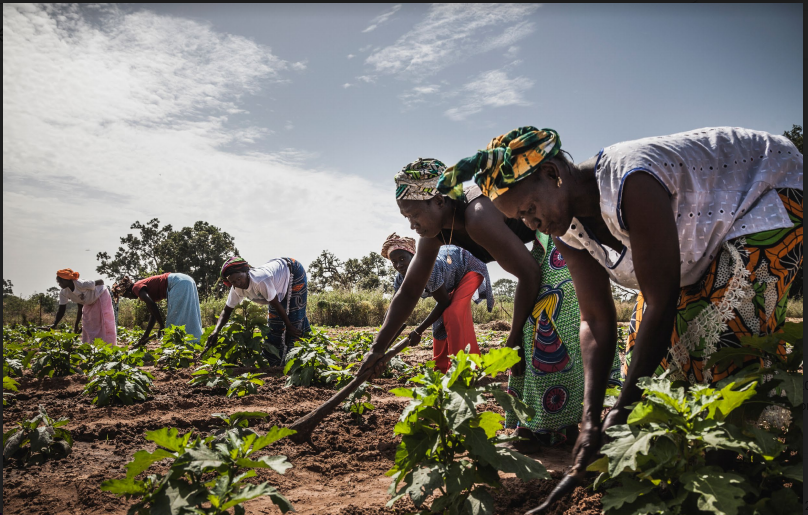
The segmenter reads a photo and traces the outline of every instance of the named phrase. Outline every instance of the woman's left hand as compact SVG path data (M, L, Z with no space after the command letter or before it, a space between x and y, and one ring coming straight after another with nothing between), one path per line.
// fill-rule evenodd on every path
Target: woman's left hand
M415 346L419 344L420 343L422 338L420 334L415 331L413 331L409 333L408 337L411 346Z
M287 326L287 331L292 338L296 340L302 336L302 331L296 327L294 326L289 326L288 328Z

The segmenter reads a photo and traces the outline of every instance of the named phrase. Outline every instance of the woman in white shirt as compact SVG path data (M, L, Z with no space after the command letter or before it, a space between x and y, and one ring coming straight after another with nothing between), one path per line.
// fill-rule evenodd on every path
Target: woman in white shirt
M735 363L726 370L705 366L711 354L724 347L742 347L743 336L777 333L783 327L787 292L802 262L803 230L803 157L797 148L785 137L739 128L720 127L618 143L577 165L561 154L558 132L525 126L492 140L488 148L448 169L438 189L454 189L472 177L499 210L509 217L522 219L527 226L553 236L569 267L581 307L581 344L585 371L584 418L575 451L574 473L582 475L587 463L594 458L608 427L625 423L632 404L640 399L642 392L636 385L639 378L669 370L672 378L712 385L737 370ZM616 321L610 281L641 291L632 321L626 355L625 381L622 393L604 422L600 422L611 354L616 346ZM743 364L759 362L758 358L747 356Z
M54 324L50 328L55 329L65 314L67 302L72 301L78 305L77 317L74 326L74 332L78 333L81 322L81 342L92 343L97 337L108 343L116 344L117 335L114 310L108 289L104 285L103 280L79 280L79 273L68 268L57 271L57 282L62 289L59 296L59 306Z
M224 263L221 272L221 277L225 286L231 287L226 304L213 331L209 337L207 347L212 347L211 342L217 342L222 327L226 324L235 308L245 299L260 304L268 306L268 324L270 331L266 341L276 352L264 350L264 356L273 366L282 364L288 350L296 339L310 331L310 325L306 315L307 301L307 277L304 267L296 260L289 258L275 258L258 267L252 267L240 257L233 256Z

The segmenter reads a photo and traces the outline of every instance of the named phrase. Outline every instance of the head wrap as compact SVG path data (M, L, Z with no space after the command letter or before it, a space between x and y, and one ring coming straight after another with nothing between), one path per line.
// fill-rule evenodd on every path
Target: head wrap
M396 250L404 250L412 254L415 254L415 239L408 237L400 237L395 233L389 235L382 246L381 253L382 257L390 260L390 253Z
M484 194L492 200L507 191L511 185L525 178L537 170L542 162L556 155L561 150L561 142L558 133L551 129L538 129L528 126L519 128L493 139L485 151L478 151L474 156L463 159L444 173L438 183L438 190L452 198L460 198L463 193L463 182L472 178Z
M249 264L243 259L237 256L232 256L227 259L223 265L220 273L223 284L227 287L231 287L232 285L228 280L227 282L226 277L234 273L249 271L250 267Z
M80 274L76 272L69 268L65 268L67 269L62 269L57 271L57 277L67 280L74 280L78 279Z
M127 276L123 276L116 282L114 284L111 289L113 301L117 303L119 300L120 296L125 294L134 284L133 280Z
M396 200L428 200L439 194L436 187L439 178L446 169L445 165L441 162L435 159L426 159L421 158L404 166L401 171L397 173L394 179L396 184Z

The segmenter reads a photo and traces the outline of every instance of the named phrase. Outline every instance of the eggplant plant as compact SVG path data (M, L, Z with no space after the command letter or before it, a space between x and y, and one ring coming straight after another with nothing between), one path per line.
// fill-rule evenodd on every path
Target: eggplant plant
M99 364L88 373L89 380L82 392L87 395L94 395L93 404L104 406L117 402L126 405L130 405L137 401L145 401L151 392L152 382L154 378L151 373L132 366L121 361L113 361Z
M291 502L276 488L267 483L251 484L245 480L256 476L256 469L267 468L283 475L292 466L283 455L255 457L255 454L273 443L296 431L274 426L264 436L252 433L241 436L235 431L226 431L223 438L194 436L193 431L180 435L176 428L164 428L146 433L146 439L158 445L154 452L139 450L127 465L127 478L106 480L101 485L101 490L138 500L129 510L130 514L144 515L162 513L191 513L207 515L224 515L232 509L236 515L245 515L242 503L266 495L284 513L293 510ZM142 473L147 472L151 465L169 459L167 474L153 473L142 479L135 479Z
M605 513L619 515L713 513L719 515L761 515L800 512L802 504L803 461L802 450L802 323L787 324L783 333L743 339L744 348L727 347L713 354L704 367L718 364L720 370L733 362L742 365L740 369L714 386L673 382L666 377L640 379L638 384L644 391L644 398L634 405L626 424L612 427L606 431L613 440L602 447L603 457L588 467L590 471L601 472L594 487L606 487L602 502ZM743 368L743 356L755 355L763 360ZM788 343L786 353L778 354L782 340Z
M249 394L253 394L257 392L258 388L264 384L264 381L260 378L264 374L256 373L244 373L239 376L232 378L227 393L227 397L242 397Z
M516 349L504 348L494 350L482 356L461 351L452 361L451 367L445 374L434 369L409 379L414 388L394 388L390 393L411 399L393 430L403 438L397 449L394 467L386 473L393 478L389 491L392 498L386 506L390 507L407 495L420 510L426 499L434 494L435 498L423 513L472 514L493 513L493 499L486 487L500 487L498 471L513 473L523 481L550 477L545 468L536 461L497 443L511 441L513 437L497 436L497 432L503 429L504 416L491 412L478 412L476 407L485 402L488 393L504 408L513 411L523 420L529 420L535 414L532 409L494 384L479 386L478 381L486 376L494 377L519 361Z
M69 455L72 449L73 440L70 432L62 427L70 423L66 417L55 421L48 415L43 406L39 404L39 414L32 419L18 422L16 427L4 433L3 444L4 448L3 455L4 460L8 460L13 457L19 458L22 464L41 463L49 459L60 459Z

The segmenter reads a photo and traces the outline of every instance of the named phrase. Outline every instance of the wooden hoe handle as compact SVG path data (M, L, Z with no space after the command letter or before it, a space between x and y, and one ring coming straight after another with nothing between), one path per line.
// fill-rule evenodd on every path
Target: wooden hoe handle
M313 411L297 420L288 427L298 432L288 438L297 443L309 442L313 430L330 414L353 392L372 375L375 367L380 362L385 363L409 345L409 339L405 338L393 346L380 358L363 372L355 377L352 381L335 394L327 401ZM397 338L403 331L406 326L405 323L399 330L393 339Z

